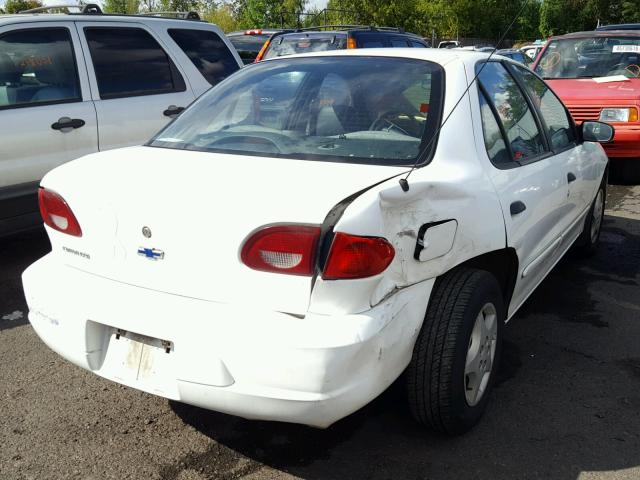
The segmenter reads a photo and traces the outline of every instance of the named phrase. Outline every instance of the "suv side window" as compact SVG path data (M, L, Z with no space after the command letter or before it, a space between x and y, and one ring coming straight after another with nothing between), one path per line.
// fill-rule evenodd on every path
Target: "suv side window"
M408 43L406 39L399 39L395 38L397 39L391 39L391 46L395 48L405 48L409 46Z
M529 71L521 67L513 66L517 73L520 77L533 102L537 105L541 113L552 149L555 151L567 149L575 145L575 136L572 123L562 103L548 87L546 84Z
M72 42L68 28L44 28L42 29L27 29L10 32L0 36L0 108L11 108L41 104L77 102L81 101L81 93Z
M101 99L108 99L185 91L186 87L184 81L171 60L154 38L142 28L86 27L84 29L93 63Z
M417 41L412 41L414 40L410 41L410 44L412 48L426 48L428 47L424 44Z
M501 63L495 62L488 62L479 75L480 84L487 96L487 100L492 104L499 117L500 122L504 130L515 161L525 161L536 157L546 152L543 137L533 114L522 91L514 79Z
M214 86L239 69L238 64L226 45L222 40L215 32L203 30L183 29L169 29L168 32L171 37L189 58L194 65L211 85Z

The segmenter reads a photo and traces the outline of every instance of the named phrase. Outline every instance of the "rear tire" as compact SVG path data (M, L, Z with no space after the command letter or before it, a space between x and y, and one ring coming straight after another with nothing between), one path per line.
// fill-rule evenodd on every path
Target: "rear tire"
M606 199L606 178L601 184L592 203L584 223L583 231L575 242L576 250L580 255L589 256L595 253L599 245L600 234L603 221Z
M413 416L420 423L442 433L454 435L467 431L479 421L488 404L499 361L505 312L501 290L495 277L486 271L462 267L454 270L437 279L432 292L422 328L415 345L412 359L406 373L408 401Z

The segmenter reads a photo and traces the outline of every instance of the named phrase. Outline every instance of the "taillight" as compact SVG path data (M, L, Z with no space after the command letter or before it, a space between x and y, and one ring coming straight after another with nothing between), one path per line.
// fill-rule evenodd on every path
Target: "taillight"
M270 44L270 40L267 40L263 45L257 56L255 60L255 62L258 62L262 60Z
M247 35L260 35L262 34L262 30L260 29L251 29L249 30L245 30L244 34Z
M348 37L347 42L347 49L355 49L357 48L357 44L354 38L352 37Z
M41 215L45 224L58 231L74 236L81 237L82 233L81 227L71 209L62 196L55 192L42 187L40 187L38 194L39 206Z
M241 259L243 263L252 269L276 273L308 276L312 276L314 271L316 252L320 235L320 227L305 225L274 225L259 230L246 240L241 251Z
M322 277L326 280L349 279L355 279L373 276L383 272L393 260L395 252L393 247L385 238L356 236L339 232L335 236L332 243Z

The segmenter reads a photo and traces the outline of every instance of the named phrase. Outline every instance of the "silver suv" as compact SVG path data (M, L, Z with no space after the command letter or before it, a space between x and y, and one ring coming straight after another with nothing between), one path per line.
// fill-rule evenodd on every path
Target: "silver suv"
M148 16L103 15L97 7L89 14L34 14L0 15L0 235L29 227L39 221L36 193L39 182L46 172L63 163L92 152L144 143L197 97L241 67L241 59L218 26L199 21Z

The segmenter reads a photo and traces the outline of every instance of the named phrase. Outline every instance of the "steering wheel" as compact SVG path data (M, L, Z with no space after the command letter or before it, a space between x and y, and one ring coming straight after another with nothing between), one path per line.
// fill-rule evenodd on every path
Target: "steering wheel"
M416 137L400 126L395 121L391 120L401 116L405 116L413 122L416 126L421 127L412 115L402 111L396 110L388 110L388 111L381 113L372 123L369 128L370 131L381 131L383 130L390 131L394 129L407 136Z
M634 77L639 78L640 76L640 65L635 64L631 64L625 67L625 71L629 73Z
M561 60L561 55L557 52L553 52L541 60L540 67L544 70L549 70L553 68L559 64Z

